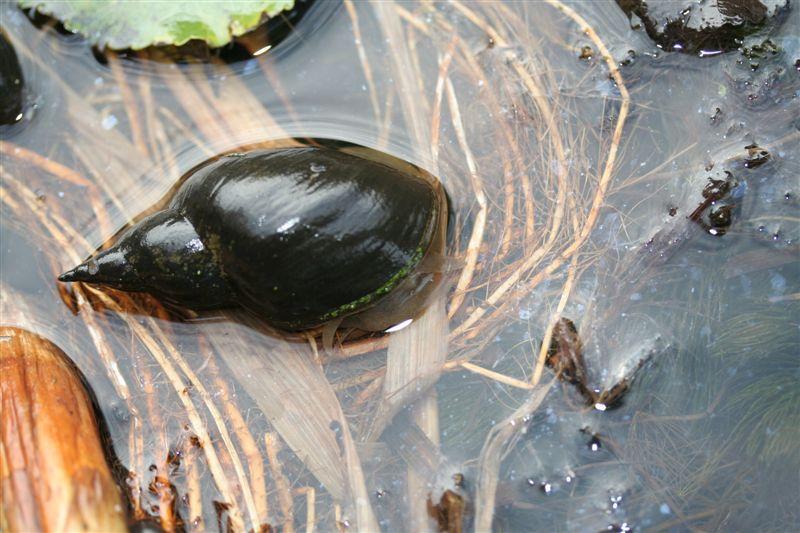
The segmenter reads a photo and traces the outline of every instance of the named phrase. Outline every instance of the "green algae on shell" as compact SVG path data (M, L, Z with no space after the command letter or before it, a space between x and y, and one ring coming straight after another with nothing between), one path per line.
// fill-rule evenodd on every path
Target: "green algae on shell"
M114 246L59 277L60 281L80 281L103 284L126 291L143 291L192 309L241 305L283 330L301 330L344 318L360 328L379 331L417 314L439 279L447 222L447 199L439 180L421 169L404 163L392 164L394 158L362 147L341 148L307 146L231 154L213 160L188 173L164 209L144 218L121 235Z

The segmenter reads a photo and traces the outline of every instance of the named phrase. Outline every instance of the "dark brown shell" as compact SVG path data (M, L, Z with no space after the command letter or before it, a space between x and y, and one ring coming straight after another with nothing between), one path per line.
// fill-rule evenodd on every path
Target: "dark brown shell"
M277 326L288 329L303 329L355 314L385 302L394 308L386 311L386 326L401 316L411 317L422 300L421 295L430 291L442 253L447 216L446 196L439 182L426 172L406 164L413 172L402 171L388 156L364 157L371 152L364 148L340 149L308 146L267 151L255 151L221 157L194 170L178 188L166 209L139 222L121 237L115 247L94 258L92 275L83 265L60 279L101 282L127 290L142 290L197 308L235 303L250 309Z

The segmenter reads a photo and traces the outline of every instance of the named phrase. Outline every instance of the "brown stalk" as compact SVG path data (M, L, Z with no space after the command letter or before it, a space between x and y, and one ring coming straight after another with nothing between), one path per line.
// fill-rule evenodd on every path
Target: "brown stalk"
M134 214L129 211L114 192L105 186L105 181L92 160L86 153L80 144L68 138L66 142L79 161L84 165L91 175L95 177L94 183L97 183L109 199L122 214L126 215L127 219L126 222L129 222ZM107 217L102 217L98 219L101 223L104 234L110 234L115 228L111 227Z
M409 54L414 75L413 77L416 83L417 90L420 95L425 94L425 88L424 77L420 66L417 33L414 28L409 26L406 31ZM428 114L427 101L423 99L418 102L421 112ZM401 6L396 6L397 11L402 10Z
M100 432L90 399L83 385L82 378L63 352L50 342L32 333L18 328L0 327L0 406L0 482L3 494L0 521L4 529L15 531L127 531L120 493L112 477L101 443Z
M394 103L395 99L395 91L390 89L387 93L385 103L385 108L383 114L383 123L381 124L378 136L377 145L378 150L386 150L386 147L389 140L390 130L392 124Z
M282 529L288 533L294 532L294 524L293 501L289 483L280 466L280 462L277 456L280 450L280 440L275 434L268 432L264 435L267 456L273 479L276 485L278 499L283 519L281 523Z
M96 186L90 181L85 178L75 171L37 153L7 141L0 141L0 153L36 166L58 178L74 184L88 188L88 199L98 220L101 227L106 227L110 226L106 210L102 206Z
M316 522L316 513L315 509L316 499L316 492L313 487L307 486L309 487L301 487L294 490L294 494L299 495L304 495L306 498L306 533L314 533Z
M198 454L190 439L188 439L184 442L183 451L183 465L185 469L187 478L186 493L188 501L188 512L187 529L190 531L204 531L203 514L203 508L201 484L201 474L199 470L198 459Z
M141 358L137 357L137 352L131 347L130 353L139 359L136 366L140 384L145 395L145 401L147 409L146 418L154 430L155 451L151 454L158 460L155 476L166 480L169 474L168 455L170 453L168 440L160 406L157 401L156 389L149 365L141 364ZM164 530L170 532L175 531L177 524L175 509L174 494L170 487L168 482L155 482L150 485L156 490L159 502L158 510L161 525ZM145 518L145 514L141 507L141 497L138 493L135 497L137 504L137 519ZM137 476L146 471L144 464L130 465ZM143 459L144 449L139 457ZM130 339L133 345L134 339Z
M363 475L347 422L336 397L320 366L315 362L305 344L289 344L277 338L267 350L263 349L266 338L257 333L263 327L248 317L240 317L236 324L227 324L220 331L221 324L208 324L208 338L232 374L256 403L289 447L294 451L337 501L344 502L349 506L350 521L365 529L377 527L364 484ZM258 351L252 350L254 345L263 347Z
M245 503L246 508L253 526L259 524L259 516L256 509L255 500L246 476L241 459L228 430L223 417L204 384L199 378L164 332L153 319L149 317L147 321L166 352L181 371L188 379L201 398L203 403L214 421L231 460ZM182 396L188 396L186 389L176 390Z
M417 82L412 75L413 69L411 58L399 19L394 16L395 4L392 0L386 0L373 5L381 30L387 40L388 48L392 50L390 57L393 68L399 96L402 103L402 110L416 148L426 159L430 156L430 145L428 132L423 121L423 115L417 111L419 104L414 97L415 92L414 87Z
M164 107L158 107L158 113L171 123L176 128L181 131L181 134L202 152L206 157L211 158L218 155L205 144L196 134L194 130L190 128L168 108ZM158 143L162 143L166 141L163 132L163 125L159 135L154 134ZM154 122L160 125L161 121Z
M431 136L431 156L433 164L432 172L435 176L439 174L439 139L440 129L442 96L444 91L445 82L458 38L454 35L444 55L440 60L439 69L434 94L430 128Z
M359 58L362 67L369 91L370 99L374 114L375 122L381 122L381 116L380 107L370 64L364 47L360 30L358 15L354 6L352 0L344 0L344 4L351 21L355 44Z
M253 526L255 528L268 523L269 515L268 503L264 473L264 463L261 452L239 408L233 401L226 382L220 374L214 359L214 355L210 349L206 340L200 337L200 352L208 361L208 368L214 377L214 386L217 391L219 401L223 406L225 414L238 438L240 445L247 460L250 484L258 520Z
M227 65L217 63L216 67L223 72L228 73L224 84L219 85L218 96L212 94L212 102L220 113L231 134L232 139L241 139L249 142L255 133L259 142L274 138L282 138L286 136L282 129L264 106L238 77L231 70ZM204 79L200 82L201 87L209 87L208 81Z
M147 157L150 155L145 140L139 116L139 106L132 89L128 82L118 58L114 52L107 51L106 55L113 75L120 92L124 106L128 119L128 124L131 130L132 138L134 144L141 154Z
M213 145L221 140L228 138L229 134L221 125L224 121L209 106L206 99L200 94L188 76L165 76L166 84L172 92L176 101L180 102L187 115L192 119L194 126L205 138L208 144Z
M213 477L227 506L234 527L243 528L244 524L241 513L211 440L206 427L196 407L189 396L189 389L175 367L161 348L156 340L138 320L126 313L120 304L101 290L87 287L88 292L101 301L108 309L119 314L131 330L142 342L159 365L163 370L177 394L184 408L185 412L203 450ZM125 307L132 306L129 301Z
M472 280L477 262L479 252L483 242L486 223L487 203L482 181L478 173L475 161L466 139L456 94L449 77L445 82L451 118L458 142L465 158L476 200L479 208L467 249L464 267L456 285L454 294L447 314L451 319L462 304L465 292Z

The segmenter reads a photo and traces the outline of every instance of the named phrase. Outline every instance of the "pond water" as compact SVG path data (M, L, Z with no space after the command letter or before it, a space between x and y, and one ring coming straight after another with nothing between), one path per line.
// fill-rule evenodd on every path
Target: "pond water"
M32 24L25 14L4 2L0 17L23 65L31 111L22 123L2 130L1 323L36 331L61 347L83 372L97 400L134 519L154 518L167 530L239 529L416 530L455 527L482 530L794 530L800 522L800 323L800 272L798 268L800 140L800 16L796 7L770 38L775 43L707 57L661 51L611 2L558 3L317 3L285 41L252 59L189 64L96 54L82 38ZM386 336L341 335L330 354L312 337L278 338L247 316L231 311L198 316L165 308L149 297L58 284L55 276L81 261L164 197L182 174L213 155L247 146L283 146L294 138L338 139L389 152L441 177L453 206L448 288L410 327ZM555 350L582 354L584 389L554 375Z

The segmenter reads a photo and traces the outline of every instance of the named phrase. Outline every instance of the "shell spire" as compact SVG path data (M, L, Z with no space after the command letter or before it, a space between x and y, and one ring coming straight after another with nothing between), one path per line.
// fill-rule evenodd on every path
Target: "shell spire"
M119 251L112 248L112 249L101 252L73 268L61 274L57 279L62 282L80 282L114 284L122 284L129 275L125 268L125 259Z
M145 218L123 233L113 247L97 254L86 261L60 275L58 279L63 282L83 282L101 284L125 291L145 291L168 300L200 307L216 307L227 303L231 289L221 272L215 257L205 246L190 222L175 210L165 209Z

